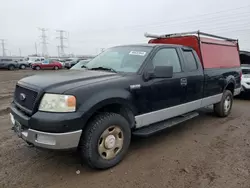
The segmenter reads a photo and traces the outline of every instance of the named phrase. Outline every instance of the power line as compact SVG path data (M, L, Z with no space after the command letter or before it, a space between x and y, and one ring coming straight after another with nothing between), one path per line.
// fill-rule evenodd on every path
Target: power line
M6 52L7 49L5 47L5 39L0 39L2 47L2 56L6 56L5 50Z
M60 39L60 46L59 44L60 51L60 55L63 56L65 55L64 47L65 49L66 47L64 44L64 40L68 38L64 37L64 33L67 31L63 30L57 30L55 31L59 33L59 37L56 38Z
M42 42L42 55L44 56L48 56L48 51L47 46L48 42L47 44L47 38L46 31L49 29L42 28L38 28L42 33L42 35L40 36L42 40L41 44Z
M157 27L167 25L172 25L170 24L174 22L176 26L176 24L182 25L183 23L188 24L194 22L201 21L199 22L207 23L207 21L204 21L205 18L208 19L212 19L212 20L216 21L224 17L225 18L227 19L231 17L232 15L232 18L235 18L235 15L239 16L240 14L244 14L241 16L246 18L247 15L243 15L245 14L249 14L249 11L245 12L232 12L235 11L248 8L250 5L246 5L246 6L239 7L237 8L214 12L213 13L201 14L193 16L182 18L175 19L158 22L148 24L138 25L126 26L118 28L109 28L101 30L94 30L90 31L91 33L96 32L109 32L111 29L112 31L119 30L133 30L141 28L150 27ZM217 14L226 13L228 12L231 14L229 15L219 15ZM213 16L212 18L210 17L206 18L206 17L207 16ZM197 19L198 17L198 21Z

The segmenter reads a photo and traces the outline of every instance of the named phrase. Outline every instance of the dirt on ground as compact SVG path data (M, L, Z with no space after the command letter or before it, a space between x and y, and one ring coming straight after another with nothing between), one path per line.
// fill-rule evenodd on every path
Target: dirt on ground
M30 147L12 132L9 117L9 105L12 99L13 92L16 82L23 77L35 74L43 74L44 71L34 71L30 70L20 71L0 71L0 130L0 188L27 188L31 187L42 188L65 188L69 187L80 188L85 187L92 188L104 188L108 187L121 188L130 188L134 187L143 188L159 187L176 188L250 188L250 99L237 98L234 102L232 111L229 117L225 118L219 118L214 116L211 108L205 108L200 111L200 115L196 118L148 138L133 138L129 152L125 159L118 165L111 169L103 171L92 170L81 164L77 152L72 151L64 152L42 150Z

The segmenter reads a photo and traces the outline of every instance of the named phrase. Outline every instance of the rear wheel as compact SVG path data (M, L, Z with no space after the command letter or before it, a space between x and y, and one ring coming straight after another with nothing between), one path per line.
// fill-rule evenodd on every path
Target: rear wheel
M83 130L83 134L80 143L80 149L82 158L90 167L100 169L106 169L112 167L116 165L124 158L126 154L130 144L131 134L131 130L128 121L122 116L118 114L112 113L104 113L99 115L92 121L88 124L85 130Z
M227 90L225 90L223 94L222 98L220 102L214 105L214 112L220 117L225 117L229 115L231 111L233 103L233 95L231 91Z
M15 66L13 65L9 65L8 68L8 70L14 70L15 68Z

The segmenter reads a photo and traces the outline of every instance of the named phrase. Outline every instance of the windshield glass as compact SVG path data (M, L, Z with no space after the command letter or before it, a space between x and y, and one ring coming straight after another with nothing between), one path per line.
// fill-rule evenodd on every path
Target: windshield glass
M82 60L80 61L72 67L70 68L73 69L81 69L86 68L84 66L91 60Z
M148 55L152 49L152 47L140 46L119 46L121 47L116 47L110 48L93 59L87 64L87 68L90 69L99 68L97 67L111 68L117 72L128 72L133 73L137 72Z

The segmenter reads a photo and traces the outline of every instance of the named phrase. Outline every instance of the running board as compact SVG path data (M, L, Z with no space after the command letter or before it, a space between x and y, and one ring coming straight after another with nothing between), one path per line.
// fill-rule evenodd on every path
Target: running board
M142 137L146 137L161 131L165 129L181 123L191 119L199 115L199 113L197 112L192 112L173 118L157 123L141 128L137 129L133 132L132 133L133 135Z

